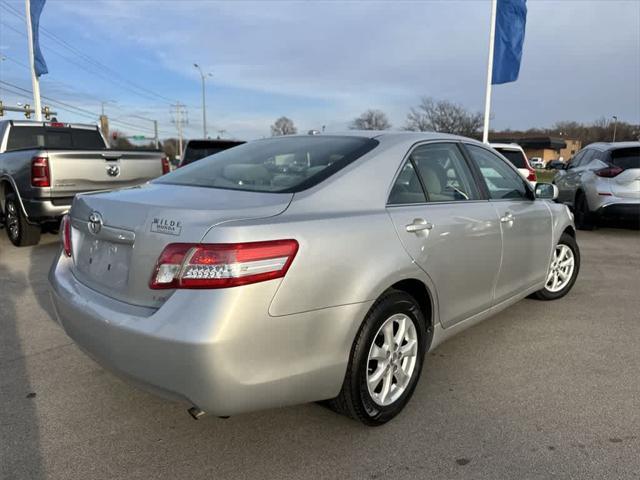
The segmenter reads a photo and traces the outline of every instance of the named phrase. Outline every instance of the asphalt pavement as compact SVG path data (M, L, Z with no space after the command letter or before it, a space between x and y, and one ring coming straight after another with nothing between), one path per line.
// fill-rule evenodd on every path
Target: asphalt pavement
M183 406L158 399L117 379L84 355L66 336L52 318L46 275L59 246L54 235L44 235L40 246L14 249L0 230L0 478L5 479L328 479L345 478L368 479L640 479L640 231L606 228L592 232L579 232L578 241L582 251L582 270L573 291L562 300L547 303L528 299L450 340L430 354L413 399L402 414L384 427L368 428L314 404L248 414L225 419L206 416L194 422Z

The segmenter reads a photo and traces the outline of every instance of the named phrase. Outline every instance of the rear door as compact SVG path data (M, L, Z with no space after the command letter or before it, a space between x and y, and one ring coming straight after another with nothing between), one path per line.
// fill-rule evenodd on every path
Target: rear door
M470 169L457 143L427 143L415 147L411 152L395 182L389 197L387 209L403 246L416 263L429 275L437 289L440 319L443 326L448 327L490 307L492 302L492 294L499 268L501 249L500 229L496 213L488 201L482 198Z
M544 201L536 201L525 180L515 171L513 167L488 149L474 144L467 144L466 148L478 168L487 188L491 204L499 218L502 237L502 260L495 293L495 304L505 300L544 280L549 262L552 245L552 215Z

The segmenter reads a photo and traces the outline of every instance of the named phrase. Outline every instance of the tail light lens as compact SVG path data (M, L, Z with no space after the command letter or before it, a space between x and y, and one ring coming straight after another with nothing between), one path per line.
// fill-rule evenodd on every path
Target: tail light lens
M594 172L597 176L607 178L612 178L616 176L624 171L622 168L615 166L598 170Z
M180 243L170 244L164 249L157 262L150 283L150 289L204 289L225 288L249 284L284 277L290 266L298 250L298 243L294 240L277 240L273 241L227 244L192 244Z
M32 186L37 187L51 187L50 171L47 157L33 157L31 161L31 182Z
M69 215L65 215L62 219L60 227L61 236L62 236L63 251L67 257L71 257L72 253L71 230L71 223Z
M162 163L162 173L163 175L169 173L170 171L170 166L169 159L166 157L162 157L161 161Z
M528 168L529 172L529 173L527 177L527 180L531 182L536 182L537 180L537 175L535 169L534 169L530 167Z

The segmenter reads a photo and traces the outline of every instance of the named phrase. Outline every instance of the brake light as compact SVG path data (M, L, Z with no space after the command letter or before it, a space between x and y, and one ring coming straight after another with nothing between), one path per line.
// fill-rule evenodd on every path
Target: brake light
M62 237L63 251L67 257L71 257L72 253L71 230L71 223L69 215L65 215L62 219L60 227L61 237Z
M609 167L598 170L594 172L597 176L607 178L612 178L624 171L622 168L615 166L611 167Z
M290 266L298 250L298 243L294 240L277 240L273 241L226 244L193 244L181 243L169 244L162 252L156 264L150 283L150 289L171 289L175 288L194 289L209 289L234 287L284 277Z
M528 168L529 172L529 173L527 177L527 180L531 182L536 182L537 180L537 175L535 169L534 169L530 167Z
M162 173L163 175L169 173L170 171L170 166L169 159L166 157L162 157L161 161L162 163Z
M37 187L50 187L51 182L50 175L49 165L47 157L33 157L31 161L31 182L32 186Z
M60 122L50 122L49 125L51 127L60 128L65 127L65 124Z

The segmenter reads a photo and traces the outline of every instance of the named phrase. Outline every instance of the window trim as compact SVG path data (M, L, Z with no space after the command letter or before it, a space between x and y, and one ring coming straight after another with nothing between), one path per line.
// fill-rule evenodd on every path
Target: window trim
M534 190L526 179L524 179L516 167L508 161L504 159L499 155L495 154L492 149L484 144L480 144L467 141L461 141L460 143L467 155L479 177L478 180L482 185L488 201L493 202L520 201L535 201L536 199ZM527 195L525 198L507 198L495 199L491 198L490 192L480 168L469 151L468 146L474 146L485 150L507 165L518 177L521 181L525 188Z
M389 184L386 196L387 200L385 206L395 208L400 207L426 205L445 205L450 204L455 205L460 204L486 202L490 199L483 180L480 184L475 170L476 166L471 164L466 151L462 146L462 142L458 140L440 139L422 140L412 144L400 163L391 183ZM453 144L458 150L471 173L471 180L475 185L478 191L479 198L466 200L440 201L430 201L428 193L423 182L422 177L411 157L415 150L419 147L431 144ZM393 188L404 167L407 162L411 163L418 177L426 202L412 203L390 203L389 199Z

